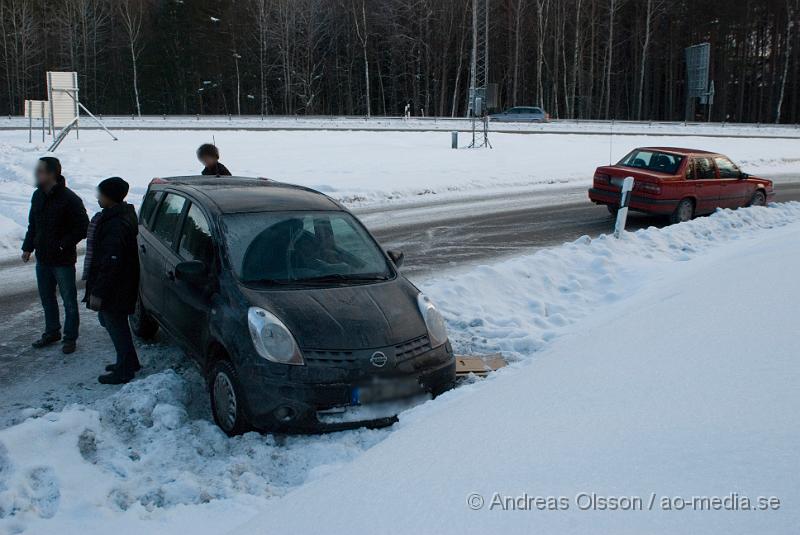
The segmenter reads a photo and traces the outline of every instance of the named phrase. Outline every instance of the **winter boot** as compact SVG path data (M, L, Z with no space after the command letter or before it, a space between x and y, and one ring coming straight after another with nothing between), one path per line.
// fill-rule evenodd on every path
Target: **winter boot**
M32 347L36 349L40 349L53 344L61 340L61 333L57 331L55 332L41 334L43 335L40 338L32 343Z

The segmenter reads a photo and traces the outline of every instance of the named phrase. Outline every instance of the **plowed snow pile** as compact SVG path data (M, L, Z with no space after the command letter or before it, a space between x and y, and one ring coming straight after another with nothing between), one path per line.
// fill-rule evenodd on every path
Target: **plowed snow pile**
M458 351L501 351L516 364L487 380L476 381L401 415L401 424L384 431L354 431L319 437L278 437L250 434L229 440L209 421L206 397L199 374L167 370L139 380L92 404L42 414L0 432L0 531L35 533L221 533L266 508L266 515L252 524L283 533L313 533L324 525L326 533L525 531L536 524L569 533L569 526L620 527L630 520L639 532L651 532L660 525L675 528L721 522L729 534L741 516L656 515L618 512L581 516L527 512L469 511L464 500L470 492L536 493L573 495L580 481L582 490L611 493L680 492L776 494L786 502L782 511L751 513L753 519L775 528L797 519L796 490L785 480L800 469L796 456L785 457L788 445L800 435L777 376L797 379L781 329L795 313L800 290L793 278L800 268L800 203L724 212L686 224L628 234L621 240L588 238L530 255L427 281L422 287L444 310ZM767 398L775 404L773 419L760 413Z

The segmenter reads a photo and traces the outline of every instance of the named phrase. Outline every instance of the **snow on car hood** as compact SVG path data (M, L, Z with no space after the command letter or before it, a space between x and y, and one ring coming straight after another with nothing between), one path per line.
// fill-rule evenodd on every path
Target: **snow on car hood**
M416 303L417 290L405 278L399 277L394 280L374 284L261 291L243 288L244 295L252 305L262 307L277 315L289 328L302 348L327 349L369 349L399 344L426 334L426 328Z

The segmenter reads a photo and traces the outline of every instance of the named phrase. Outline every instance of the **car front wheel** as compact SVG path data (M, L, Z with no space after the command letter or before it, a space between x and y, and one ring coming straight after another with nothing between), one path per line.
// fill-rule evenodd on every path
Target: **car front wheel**
M685 222L691 220L694 215L694 202L690 199L682 199L679 203L675 210L670 217L670 222L674 224L675 223Z
M140 297L138 297L136 303L135 309L133 314L129 316L129 322L133 333L138 337L147 340L154 339L159 327L157 322L150 315L145 308Z
M244 409L244 400L241 394L241 388L236 370L229 361L218 361L214 366L209 377L209 388L211 407L215 423L229 436L234 436L242 434L250 430L251 426L247 420Z
M765 193L761 190L757 190L753 195L748 205L749 206L766 206L766 197Z

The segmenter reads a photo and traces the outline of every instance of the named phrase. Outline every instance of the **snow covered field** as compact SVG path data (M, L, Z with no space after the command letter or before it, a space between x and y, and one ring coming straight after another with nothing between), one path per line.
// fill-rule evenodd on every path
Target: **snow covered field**
M589 185L595 167L617 159L636 146L651 145L691 146L726 153L742 164L746 171L765 175L800 174L800 158L797 139L674 137L663 135L638 135L624 136L547 134L537 135L495 134L493 138L494 150L451 150L449 132L251 131L120 131L117 143L101 131L82 131L80 141L70 136L56 154L62 160L68 184L82 196L90 212L96 209L94 185L108 176L120 175L133 185L129 200L137 205L152 177L194 174L201 169L193 154L199 143L215 140L222 150L222 160L235 174L264 177L307 185L332 195L349 206L487 194L500 191L549 190L578 185ZM5 255L16 253L23 233L32 192L32 170L37 158L43 155L47 145L27 143L27 131L0 131L0 248L6 248Z
M258 514L249 526L234 532L319 533L374 533L388 530L409 533L647 532L786 533L799 522L796 449L800 428L795 409L800 366L795 358L795 313L800 287L795 275L800 267L800 202L723 212L680 225L628 234L622 240L589 238L483 267L444 274L420 284L444 310L457 351L502 351L515 364L486 380L477 380L401 415L401 422L390 430L345 432L323 437L277 437L252 434L229 440L210 423L201 381L193 369L169 366L181 358L173 348L160 344L140 348L145 364L158 370L104 397L53 412L34 409L21 412L29 420L0 431L0 530L31 533L221 533ZM578 491L606 495L676 496L776 496L782 504L778 511L741 512L577 511L574 500L569 511L488 511L493 493L566 496L573 501ZM481 492L486 504L479 512L468 509L468 494Z

